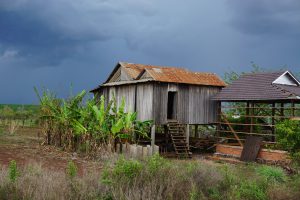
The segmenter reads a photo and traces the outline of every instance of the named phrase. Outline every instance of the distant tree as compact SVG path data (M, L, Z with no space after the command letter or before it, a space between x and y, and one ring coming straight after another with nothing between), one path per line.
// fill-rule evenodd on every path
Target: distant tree
M239 73L234 71L225 72L224 76L224 80L227 84L231 84L234 81L238 79L241 75L249 73L256 73L268 71L270 70L267 70L263 68L262 68L258 65L253 62L251 62L251 64L252 70L249 72L243 72Z
M287 65L283 65L283 66L279 68L274 70L270 69L263 68L261 67L257 64L252 61L251 64L251 66L252 70L248 72L243 72L239 73L234 71L225 72L224 76L223 77L224 81L228 84L230 84L234 81L238 79L241 75L245 74L254 73L265 72L269 72L281 70L282 71L288 70L288 66ZM295 76L299 79L300 79L300 72L295 72Z
M1 117L8 118L13 118L15 116L15 112L14 111L11 107L7 106L4 106L1 110L0 114L1 112Z

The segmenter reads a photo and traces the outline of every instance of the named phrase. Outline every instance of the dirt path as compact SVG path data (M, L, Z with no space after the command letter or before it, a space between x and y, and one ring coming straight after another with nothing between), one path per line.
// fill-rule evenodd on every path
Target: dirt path
M19 166L23 166L29 164L35 164L33 163L41 164L42 166L52 170L60 170L64 171L67 165L68 161L72 160L77 165L79 173L81 175L88 172L90 170L101 170L103 166L98 162L93 161L83 158L77 156L71 153L65 152L57 148L50 146L40 146L41 141L38 137L39 130L34 128L22 128L15 135L10 135L3 133L0 136L0 165L7 166L11 160L15 160Z

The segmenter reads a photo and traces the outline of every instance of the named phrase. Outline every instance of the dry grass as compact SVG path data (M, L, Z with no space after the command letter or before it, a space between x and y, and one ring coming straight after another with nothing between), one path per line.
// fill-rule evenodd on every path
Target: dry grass
M20 170L20 175L15 183L11 182L8 177L8 170L3 168L0 173L0 199L29 199L36 200L49 199L53 200L58 199L95 199L102 196L102 192L105 192L105 186L101 185L99 181L99 173L96 172L87 174L83 177L77 177L73 179L66 177L65 173L61 172L50 171L41 167L41 165L37 164L32 164L34 165L29 165L24 168Z
M20 175L17 177L16 182L12 182L8 177L9 168L0 168L0 199L31 199L36 200L45 199L103 199L107 200L111 199L120 200L151 200L149 199L163 200L168 199L173 200L220 199L224 200L228 199L259 200L275 199L273 200L300 199L299 185L300 181L300 176L288 177L279 182L275 180L268 182L266 178L273 176L272 172L277 168L268 168L269 172L263 174L257 173L262 166L258 165L248 166L238 166L199 161L174 161L166 160L158 156L154 156L146 160L141 161L131 160L121 157L118 160L107 163L107 168L101 171L94 169L80 176L76 176L72 177L63 171L54 171L44 168L39 164L33 164L27 165L23 168L18 168Z
M16 133L20 126L18 121L14 120L10 120L7 126L7 130L10 135L11 133L11 135Z

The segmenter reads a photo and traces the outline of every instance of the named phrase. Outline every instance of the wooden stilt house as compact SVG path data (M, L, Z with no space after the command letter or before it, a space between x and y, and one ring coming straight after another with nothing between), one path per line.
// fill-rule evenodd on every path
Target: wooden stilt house
M115 96L118 104L124 97L126 101L126 110L137 112L137 116L139 120L153 120L154 125L161 125L166 124L171 121L181 125L196 124L209 124L217 122L217 102L211 101L211 97L217 94L225 84L216 74L210 73L204 73L192 72L184 68L166 67L119 62L114 69L105 82L91 91L97 96L104 95L108 101ZM152 132L152 144L155 140L155 134ZM187 140L188 143L188 135Z

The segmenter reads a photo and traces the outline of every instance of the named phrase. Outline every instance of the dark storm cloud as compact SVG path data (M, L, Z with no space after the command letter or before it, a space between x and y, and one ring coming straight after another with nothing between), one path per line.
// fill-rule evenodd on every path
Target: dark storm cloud
M232 21L233 26L243 33L256 35L260 35L264 34L270 36L300 36L300 12L300 1L296 0L253 0L245 1L231 0L228 1L229 5L233 10L233 14Z
M124 61L149 64L177 66L187 67L196 71L210 71L222 74L229 69L240 71L249 70L250 60L265 67L279 67L286 64L294 69L300 66L297 53L300 45L298 41L299 29L299 3L292 1L267 0L261 1L255 0L251 1L223 0L216 2L208 0L189 0L185 1L161 0L55 0L48 1L40 0L22 0L0 1L0 90L6 92L0 95L0 103L26 103L37 102L32 90L33 86L49 88L64 96L68 95L70 83L73 83L74 92L84 89L91 89L104 80L118 61Z
M70 57L78 57L90 43L97 41L104 41L116 38L126 39L130 45L135 43L131 39L133 29L137 30L141 24L141 20L150 16L153 14L151 7L146 1L139 1L145 3L140 3L137 1L119 1L116 5L110 1L102 1L92 0L82 1L78 0L74 1L68 0L54 0L46 2L39 0L19 0L11 2L2 2L0 5L2 9L0 15L0 27L4 27L0 31L0 44L16 48L19 52L19 56L29 57L37 66L42 65L49 65L54 66L59 64L64 59Z

